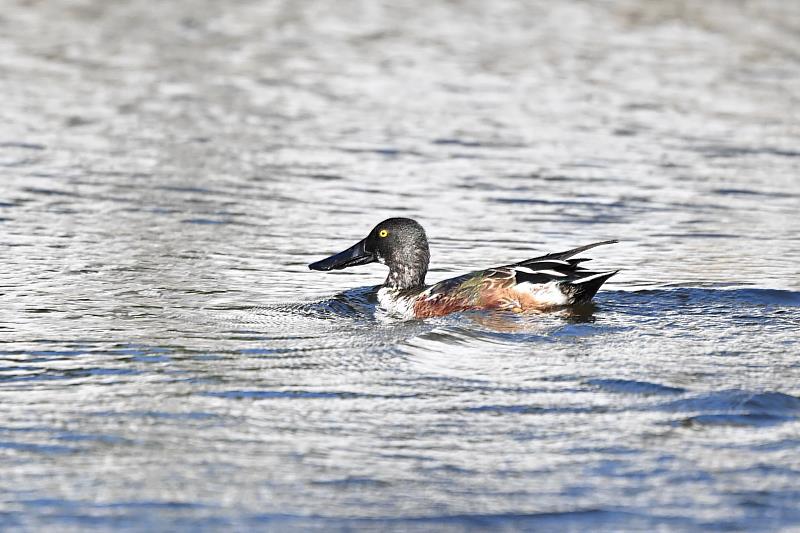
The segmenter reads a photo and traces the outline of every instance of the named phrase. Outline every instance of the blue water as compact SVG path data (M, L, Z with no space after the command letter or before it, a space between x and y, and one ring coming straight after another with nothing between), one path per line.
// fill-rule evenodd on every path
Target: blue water
M11 3L0 14L0 500L0 530L325 530L781 531L800 527L800 190L797 134L800 85L800 4L768 1L739 4L528 2L393 3L341 2L125 3ZM401 323L375 315L375 287L387 274L380 264L320 274L306 265L354 243L387 216L413 216L425 226L433 252L429 281L611 238L622 242L588 252L594 268L620 269L585 310L541 315L475 312Z

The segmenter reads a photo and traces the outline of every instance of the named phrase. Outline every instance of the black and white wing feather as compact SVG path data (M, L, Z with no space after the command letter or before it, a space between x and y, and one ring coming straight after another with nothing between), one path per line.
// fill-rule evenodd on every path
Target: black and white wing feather
M587 258L572 258L577 254L601 245L617 243L616 240L598 242L561 252L552 253L534 258L525 260L506 267L513 270L517 284L527 283L536 284L544 284L556 281L562 289L570 298L570 303L576 303L585 302L591 299L603 283L619 271L593 271L579 265L591 259Z

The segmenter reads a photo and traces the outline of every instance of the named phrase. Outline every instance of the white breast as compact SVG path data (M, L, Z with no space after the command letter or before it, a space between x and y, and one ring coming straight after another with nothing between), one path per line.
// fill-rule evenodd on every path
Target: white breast
M403 318L414 318L414 299L399 295L396 291L383 286L377 293L380 310L392 316Z

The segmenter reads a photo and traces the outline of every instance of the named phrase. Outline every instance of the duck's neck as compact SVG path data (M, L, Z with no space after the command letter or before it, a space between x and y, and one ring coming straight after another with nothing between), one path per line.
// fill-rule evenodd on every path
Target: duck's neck
M401 268L391 269L385 281L384 286L391 289L398 290L411 289L424 286L425 272L415 271Z
M425 286L425 277L427 272L429 260L429 254L427 249L422 249L411 253L393 257L391 261L387 261L390 271L388 276L384 284L385 287L395 290L413 289Z

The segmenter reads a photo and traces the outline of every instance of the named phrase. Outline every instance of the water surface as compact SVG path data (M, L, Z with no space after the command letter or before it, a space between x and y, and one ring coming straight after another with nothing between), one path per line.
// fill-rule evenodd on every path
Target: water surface
M800 526L800 267L800 129L800 10L796 3L478 2L441 3L313 2L11 2L0 14L0 455L0 529L256 530L260 529L381 530L777 530ZM386 274L379 264L333 273L308 272L306 264L349 246L387 216L412 216L426 226L433 251L429 281L600 240L619 238L620 244L591 251L593 266L623 270L601 290L590 313L535 316L471 313L423 321L391 322L375 319L373 288Z

